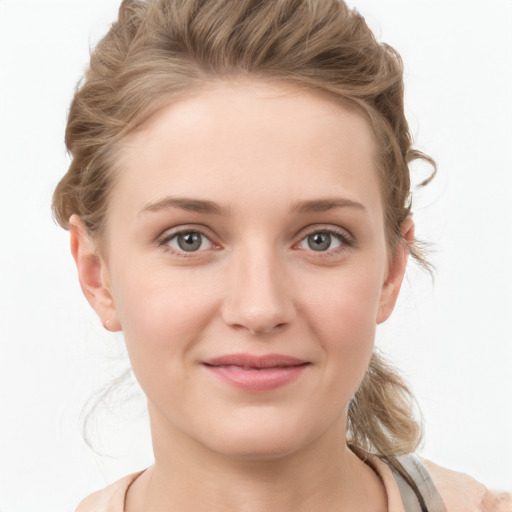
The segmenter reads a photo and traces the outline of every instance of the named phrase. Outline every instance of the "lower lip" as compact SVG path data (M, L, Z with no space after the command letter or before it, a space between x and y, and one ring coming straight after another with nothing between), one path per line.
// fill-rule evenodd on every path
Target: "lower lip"
M269 391L279 388L296 380L309 365L305 364L292 366L255 369L249 369L238 366L231 365L221 366L215 366L203 365L218 378L232 386L248 391L258 392L259 391Z

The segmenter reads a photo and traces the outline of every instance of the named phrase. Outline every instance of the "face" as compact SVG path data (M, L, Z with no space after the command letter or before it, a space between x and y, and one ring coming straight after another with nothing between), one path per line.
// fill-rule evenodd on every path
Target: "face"
M160 110L122 143L119 174L109 207L104 255L93 258L94 248L74 220L72 244L84 291L104 322L108 320L110 329L123 331L135 375L148 398L154 436L180 438L212 451L235 457L271 457L293 452L334 431L341 437L345 431L347 405L365 374L372 351L376 325L391 313L407 259L404 252L390 262L384 232L383 209L374 159L375 149L371 131L362 115L318 94L260 82L222 82Z

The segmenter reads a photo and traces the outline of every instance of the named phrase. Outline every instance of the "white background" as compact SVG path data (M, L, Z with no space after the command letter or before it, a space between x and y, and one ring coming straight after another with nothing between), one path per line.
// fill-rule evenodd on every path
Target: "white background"
M439 175L434 184L417 195L414 209L419 237L434 243L433 260L438 270L435 283L412 267L396 313L379 334L379 344L407 375L425 415L426 436L422 454L443 465L472 474L492 488L512 489L512 352L510 320L512 316L512 128L512 70L512 0L353 0L379 37L397 48L406 62L407 110L419 148L433 155L439 163ZM153 458L141 400L99 418L97 447L109 456L98 456L85 446L80 436L80 410L89 395L126 367L121 338L104 332L82 297L68 249L67 233L54 225L50 213L51 192L69 164L63 142L66 114L75 84L87 64L89 48L116 17L118 0L0 0L0 512L69 511L87 494L128 473L148 466Z

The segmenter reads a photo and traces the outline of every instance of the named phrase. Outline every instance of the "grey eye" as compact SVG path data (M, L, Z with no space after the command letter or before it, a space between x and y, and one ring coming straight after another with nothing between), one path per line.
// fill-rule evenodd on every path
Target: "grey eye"
M185 233L177 235L177 241L180 248L185 251L190 252L195 251L199 249L202 242L200 233L190 232L192 233Z
M331 235L328 233L315 233L308 236L307 239L308 247L315 251L324 251L330 248L331 242Z
M174 249L185 252L193 252L210 248L212 244L204 235L198 232L190 231L186 232L182 232L177 234L169 240L168 244Z
M334 249L342 245L343 243L341 236L327 231L318 231L307 236L301 241L300 246L303 249L307 249L312 250L316 252L323 252Z

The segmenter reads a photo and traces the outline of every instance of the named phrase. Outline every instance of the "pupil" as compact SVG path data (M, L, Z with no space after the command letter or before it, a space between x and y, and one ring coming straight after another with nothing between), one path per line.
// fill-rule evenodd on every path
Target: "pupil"
M308 244L311 249L317 251L323 251L328 249L331 244L331 238L330 234L326 233L316 233L308 237Z
M197 233L193 232L189 232L178 236L178 244L181 249L185 251L190 252L194 251L200 248L201 244L201 235Z

